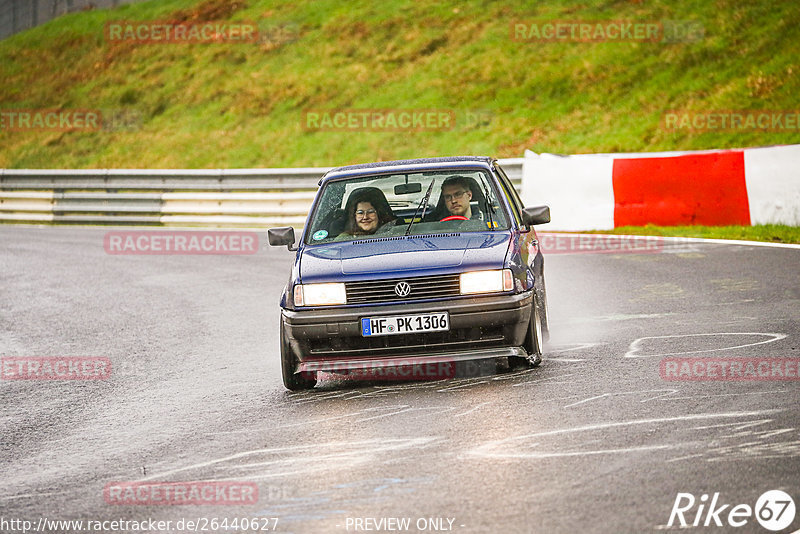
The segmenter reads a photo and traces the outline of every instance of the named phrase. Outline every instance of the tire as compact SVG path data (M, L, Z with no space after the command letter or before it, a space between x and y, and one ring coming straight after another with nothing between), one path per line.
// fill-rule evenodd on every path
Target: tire
M538 302L538 298L534 295L531 305L531 314L527 332L523 347L528 354L528 358L518 357L508 357L509 368L513 370L518 368L535 367L541 363L541 358L543 351L542 341L543 337L542 322Z
M544 276L542 274L542 286L541 295L538 301L540 308L540 315L542 327L542 338L543 343L547 343L550 337L548 316L547 309L547 305L546 288Z
M299 391L311 389L316 385L316 373L295 373L294 371L298 363L298 359L291 348L286 339L285 326L283 319L281 319L280 330L280 345L282 376L284 385L288 390L295 391Z
M538 298L533 298L531 318L529 325L528 333L524 347L528 353L528 357L531 367L537 367L541 362L541 357L543 353L543 339L542 320Z

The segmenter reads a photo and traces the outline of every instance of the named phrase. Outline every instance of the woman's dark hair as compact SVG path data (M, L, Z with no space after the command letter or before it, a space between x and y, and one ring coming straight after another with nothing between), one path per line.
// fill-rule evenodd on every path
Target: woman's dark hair
M345 207L345 212L347 219L344 232L351 235L365 235L366 233L356 224L355 213L358 203L363 202L369 202L376 211L378 219L378 227L386 223L395 219L388 202L380 189L373 187L363 187L355 190L351 193Z

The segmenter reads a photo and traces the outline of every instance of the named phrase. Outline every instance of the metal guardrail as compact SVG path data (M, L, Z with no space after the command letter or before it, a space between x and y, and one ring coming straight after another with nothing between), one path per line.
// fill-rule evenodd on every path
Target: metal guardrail
M64 14L90 9L103 8L114 8L123 4L142 0L0 0L0 40L22 31L37 26Z
M234 227L267 227L285 225L302 226L317 189L319 179L329 168L288 168L283 169L167 170L0 170L0 223L32 223L189 226ZM523 158L498 160L517 189L521 188Z

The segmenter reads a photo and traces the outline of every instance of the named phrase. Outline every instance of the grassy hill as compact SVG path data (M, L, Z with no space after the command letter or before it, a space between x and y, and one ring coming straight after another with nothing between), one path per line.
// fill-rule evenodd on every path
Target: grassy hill
M576 153L743 147L800 142L800 131L671 131L664 127L664 113L670 110L800 110L800 11L795 0L683 0L620 0L519 2L415 0L350 1L318 0L158 0L124 6L112 11L89 11L66 16L0 42L0 110L101 109L133 120L129 128L91 132L25 131L0 130L0 168L184 168L323 166L394 158L465 154L517 157L527 148L537 152ZM518 42L510 39L513 22L546 21L691 21L704 29L704 37L690 42ZM103 29L109 20L212 20L257 21L262 31L260 43L150 44L107 41ZM455 112L457 127L446 131L390 132L318 131L304 127L304 111L341 109L446 109ZM483 118L477 125L464 122L470 112Z

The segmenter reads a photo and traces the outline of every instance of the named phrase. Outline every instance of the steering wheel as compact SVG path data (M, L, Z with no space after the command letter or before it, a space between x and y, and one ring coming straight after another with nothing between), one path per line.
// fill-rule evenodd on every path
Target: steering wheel
M440 222L450 221L455 220L464 220L464 221L468 220L468 218L464 216L458 215L451 215L440 220Z

